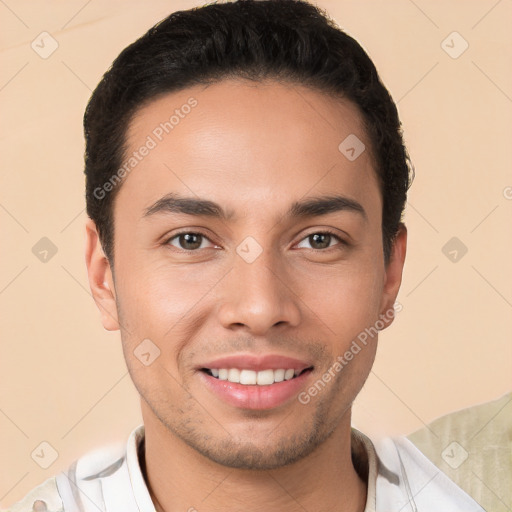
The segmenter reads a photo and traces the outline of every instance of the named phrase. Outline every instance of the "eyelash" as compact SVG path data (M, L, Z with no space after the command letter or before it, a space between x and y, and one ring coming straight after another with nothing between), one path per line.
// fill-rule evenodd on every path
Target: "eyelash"
M190 234L199 235L205 238L210 242L213 243L207 235L200 231L189 231L185 230L180 232L176 233L171 237L164 241L163 245L172 247L173 250L177 250L179 252L192 253L197 252L201 249L188 250L170 246L170 242L181 235L186 234ZM343 247L347 247L349 244L333 231L328 229L325 229L320 231L314 231L308 234L301 239L299 243L306 239L315 234L327 234L335 238L339 243ZM322 249L310 249L311 251L320 252L326 252L332 249L336 249L337 245Z

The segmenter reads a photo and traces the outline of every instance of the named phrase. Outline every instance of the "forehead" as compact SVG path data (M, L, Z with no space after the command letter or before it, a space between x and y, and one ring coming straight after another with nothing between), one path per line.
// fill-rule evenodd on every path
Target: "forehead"
M364 195L380 209L380 197L368 140L358 108L349 101L327 95L303 86L269 81L264 83L239 80L226 80L207 86L196 86L162 96L150 102L138 111L128 127L125 163L129 158L134 165L127 174L116 199L115 209L125 201L142 216L144 209L166 193L176 191L188 196L209 197L233 210L243 209L246 216L257 209L262 213L272 205L281 208L308 194L342 192L353 198Z

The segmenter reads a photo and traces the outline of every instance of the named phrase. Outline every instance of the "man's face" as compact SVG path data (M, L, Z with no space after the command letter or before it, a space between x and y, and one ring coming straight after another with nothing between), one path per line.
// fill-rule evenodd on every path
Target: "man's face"
M338 371L331 369L358 336L392 308L400 282L404 254L392 256L390 265L384 266L381 225L382 200L360 115L353 104L295 85L225 81L206 87L198 86L154 100L138 112L129 127L127 157L152 139L157 143L126 177L115 200L115 281L110 281L114 299L103 298L102 308L111 308L111 317L104 315L104 326L109 329L120 327L125 358L131 376L141 396L144 421L163 424L168 432L210 459L231 467L270 468L284 465L308 455L342 425L350 423L350 406L370 371L376 348L375 337ZM190 207L186 213L160 199L170 195L215 202L228 214L225 219ZM296 203L337 196L342 198L330 209L289 210ZM157 128L179 109L179 120L168 134ZM229 378L236 380L237 370L244 370L241 384L223 380L227 368ZM297 400L316 383L318 392L308 400ZM294 370L296 377L283 381L280 370ZM181 109L192 96L198 105ZM349 148L338 146L351 135ZM363 142L367 149L355 158ZM404 249L405 233L398 242ZM330 370L332 379L321 380Z

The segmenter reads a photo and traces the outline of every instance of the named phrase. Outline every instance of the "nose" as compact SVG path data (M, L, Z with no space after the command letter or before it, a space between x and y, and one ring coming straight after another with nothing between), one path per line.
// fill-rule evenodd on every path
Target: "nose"
M221 304L218 310L219 319L224 328L232 330L245 329L255 336L263 336L272 328L281 326L296 327L301 321L300 298L294 293L292 280L282 261L276 261L270 250L264 250L254 261L248 262L236 254L233 268L223 281L223 286L220 298Z

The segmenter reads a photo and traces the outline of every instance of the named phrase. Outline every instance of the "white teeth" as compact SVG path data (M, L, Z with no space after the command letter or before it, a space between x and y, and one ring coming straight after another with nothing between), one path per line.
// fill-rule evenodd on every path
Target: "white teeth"
M285 380L289 380L293 378L295 373L293 369L287 369L285 372L284 378Z
M223 380L235 383L239 383L245 385L259 385L263 386L281 382L285 380L290 380L302 372L291 369L280 369L274 370L270 369L259 371L233 368L227 369L210 369L212 375L220 380Z
M281 382L284 380L285 374L285 370L283 369L279 369L274 371L274 382Z
M234 383L239 383L240 381L240 374L241 374L240 370L236 369L237 368L233 368L228 370L228 378L227 380Z
M245 370L241 370L240 375L240 381L239 379L240 384L249 385L255 385L257 382L257 372L252 370L247 370L243 369Z
M270 369L269 370L259 371L257 374L257 384L260 385L269 385L274 383L274 371Z

